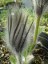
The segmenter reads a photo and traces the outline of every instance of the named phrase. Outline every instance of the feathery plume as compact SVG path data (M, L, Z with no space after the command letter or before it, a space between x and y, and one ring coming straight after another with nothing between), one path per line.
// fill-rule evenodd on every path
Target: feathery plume
M24 47L25 49L25 46L26 42L25 42L29 33L33 23L32 21L31 25L27 28L26 26L28 25L27 21L28 23L28 15L26 13L26 15L21 11L23 10L18 10L18 11L14 13L10 13L8 18L7 27L7 31L5 32L9 33L6 35L9 35L5 37L7 37L7 41L6 42L9 47L14 54L14 51L16 55L17 53L19 58L19 63L21 64L21 54L23 50ZM27 29L29 30L26 30Z

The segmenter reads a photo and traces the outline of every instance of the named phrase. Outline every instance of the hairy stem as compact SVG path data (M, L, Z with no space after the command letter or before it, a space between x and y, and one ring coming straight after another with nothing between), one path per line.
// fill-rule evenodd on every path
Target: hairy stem
M36 26L34 34L34 38L33 43L36 44L36 41L38 33L39 26L40 20L40 16L37 17Z
M38 32L40 20L40 18L42 17L38 16L36 22L36 26L33 39L33 43L30 47L32 48L30 49L33 49L36 43L37 38L38 34Z
M22 64L22 61L21 52L19 52L19 64Z

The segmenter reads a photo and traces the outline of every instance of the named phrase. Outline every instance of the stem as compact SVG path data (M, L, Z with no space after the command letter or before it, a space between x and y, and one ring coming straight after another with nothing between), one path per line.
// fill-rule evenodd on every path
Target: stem
M31 50L32 48L32 51L36 43L38 32L40 20L40 16L38 16L36 22L36 26L33 39L33 43L30 47Z
M39 26L40 20L40 16L37 17L36 26L34 34L34 38L33 43L36 44L36 41L38 33Z
M19 64L22 64L22 61L21 52L19 52Z

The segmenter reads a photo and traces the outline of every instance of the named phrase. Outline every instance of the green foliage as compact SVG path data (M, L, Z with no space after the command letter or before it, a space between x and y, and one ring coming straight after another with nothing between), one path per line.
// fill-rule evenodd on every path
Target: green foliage
M5 35L4 34L3 32L0 32L0 38Z
M15 0L0 0L0 6L7 4L9 2L13 2Z
M41 20L40 25L43 25L48 24L48 12L47 12L42 16Z
M16 60L15 56L11 55L10 58L11 64L16 64Z
M2 21L0 22L3 28L4 27L5 27L7 19L7 14L8 10L3 10L0 15L0 19Z

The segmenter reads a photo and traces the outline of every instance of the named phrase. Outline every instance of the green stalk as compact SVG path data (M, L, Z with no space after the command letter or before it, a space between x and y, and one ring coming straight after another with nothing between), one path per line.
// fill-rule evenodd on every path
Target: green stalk
M33 43L36 44L36 43L38 32L40 20L40 16L38 16L36 22L36 26L34 34Z
M33 49L36 43L37 38L38 34L39 25L40 21L40 16L38 16L36 22L36 26L34 34L33 41L32 49Z
M33 43L30 47L30 49L33 49L36 43L37 38L38 34L38 32L40 20L41 17L39 15L36 20L36 26L33 39Z
M19 52L19 64L22 64L22 61L21 52Z

